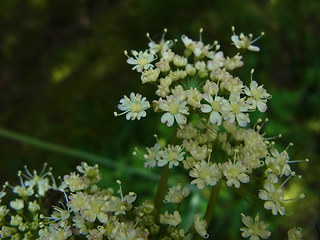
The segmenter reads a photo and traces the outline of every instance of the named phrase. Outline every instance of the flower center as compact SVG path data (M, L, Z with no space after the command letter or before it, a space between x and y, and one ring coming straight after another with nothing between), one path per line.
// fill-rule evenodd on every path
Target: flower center
M230 107L233 113L234 111L235 114L239 114L241 112L240 107L240 105L236 103L232 103Z
M138 62L139 65L143 67L144 66L149 63L148 62L148 61L146 57L142 57L140 58L139 58L137 62Z
M142 109L141 104L137 103L132 103L130 106L131 111L134 112L140 112Z
M251 92L253 97L258 100L259 98L260 100L260 91L259 93L258 89L253 89Z
M175 152L172 152L168 153L168 160L170 161L178 159L177 158L177 153Z
M232 178L236 178L239 174L239 171L235 168L231 168L229 172L229 173Z
M212 102L211 105L214 111L220 111L221 109L219 101L216 101L216 100Z
M174 103L170 105L169 112L174 115L178 113L179 111L179 104L175 103Z

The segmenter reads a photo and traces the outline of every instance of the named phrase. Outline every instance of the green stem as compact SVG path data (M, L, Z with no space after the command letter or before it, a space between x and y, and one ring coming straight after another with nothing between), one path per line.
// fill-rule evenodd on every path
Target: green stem
M204 218L206 221L208 226L209 226L213 216L215 206L217 202L218 197L220 190L222 182L222 180L220 180L212 189L210 194L210 198L207 206Z
M43 149L53 152L62 154L82 159L89 162L96 163L112 168L117 168L129 173L133 175L138 175L149 179L155 181L159 181L159 176L147 170L133 167L129 166L124 166L120 163L113 160L86 152L76 149L70 148L55 144L44 141L31 137L20 134L6 129L0 128L0 136L22 143L34 146Z
M208 228L209 226L213 216L215 206L217 202L218 197L220 190L222 182L222 180L221 180L213 187L212 187L210 195L209 202L208 202L204 218L205 222L206 220L207 226ZM200 235L197 234L196 238L195 236L195 240L198 240L203 239Z
M157 192L156 191L155 201L154 205L156 213L155 214L155 221L158 222L159 220L160 213L162 206L166 190L166 187L167 185L170 172L170 170L168 164L163 167L162 171L158 185Z

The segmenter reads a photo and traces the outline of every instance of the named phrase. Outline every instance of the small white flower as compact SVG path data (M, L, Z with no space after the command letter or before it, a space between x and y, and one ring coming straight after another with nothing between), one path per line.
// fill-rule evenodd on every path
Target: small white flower
M18 211L19 210L23 209L24 207L24 201L21 199L15 199L15 200L10 202L10 207Z
M240 94L235 94L231 93L229 98L229 102L225 102L224 106L222 106L222 111L226 112L224 113L224 119L230 121L228 122L233 123L236 119L240 126L245 127L250 121L250 119L247 114L244 113L248 111L248 106L243 98L240 98Z
M227 179L227 184L230 188L233 184L236 188L239 188L240 186L240 182L244 183L248 183L250 180L249 176L246 174L247 170L247 167L243 165L242 161L232 162L229 159L229 161L222 164L222 168L221 166L224 175Z
M160 41L157 43L153 40L150 38L150 34L148 33L147 32L147 37L150 41L148 45L150 49L150 52L154 53L163 52L164 52L170 49L170 47L173 45L173 41L171 40L165 40L164 38L167 31L167 29L165 28Z
M242 215L242 222L247 226L239 229L242 231L242 237L247 238L249 238L249 240L259 240L260 238L264 239L268 239L270 237L271 233L270 231L266 230L268 226L268 224L264 223L265 222L259 220L259 215L257 214L254 220L249 216L245 216L244 214L240 214Z
M131 52L134 57L129 57L127 52L125 50L125 55L128 57L127 62L128 63L132 65L136 65L131 69L136 70L138 71L136 72L141 72L144 70L146 70L154 66L150 63L156 59L156 55L152 53L151 53L147 50L143 52L142 51L138 52L134 50L131 51Z
M147 153L143 156L146 161L144 164L145 169L146 168L149 167L151 168L156 166L157 164L157 160L160 148L160 144L158 143L157 143L153 146L155 147L147 148L146 147Z
M130 95L130 99L125 95L120 101L120 105L119 103L118 107L121 111L125 111L120 114L119 114L115 112L114 115L117 116L121 115L126 114L126 119L129 120L129 119L133 120L137 119L140 120L141 118L146 116L146 111L144 111L150 107L149 101L146 100L146 97L141 97L143 96L137 93L137 94L133 93L133 91Z
M260 48L256 46L252 45L252 43L253 43L259 39L260 37L264 35L264 33L261 33L261 36L257 37L256 39L252 40L253 35L251 34L249 34L249 37L245 36L242 32L239 36L235 34L235 29L236 28L232 27L233 34L231 38L232 42L232 44L236 46L239 49L247 49L251 51L260 51Z
M303 240L303 237L302 230L303 229L299 228L293 227L295 228L289 229L288 234L288 240Z
M286 151L282 151L280 154L276 149L273 148L269 150L272 156L267 156L265 161L267 166L270 171L279 176L284 175L289 176L292 172L292 171L289 164L289 156L287 152Z
M174 213L173 214L169 214L167 210L165 213L160 215L160 223L163 224L167 224L174 227L180 224L181 220L181 217L178 211L174 211Z
M220 170L217 164L216 163L212 163L205 161L195 162L193 168L189 173L190 177L196 178L190 183L193 184L197 184L198 189L202 189L207 185L213 186L217 184L217 182L221 179L222 175Z
M206 104L202 104L201 107L201 111L204 113L210 113L210 117L209 118L210 122L214 124L221 125L222 121L222 117L221 113L223 113L222 107L223 109L227 108L228 104L227 100L226 100L221 97L216 95L214 99L213 98L211 95L207 94L203 94L203 98L211 105Z
M64 182L69 188L72 192L74 192L85 189L88 187L88 182L86 182L84 178L74 172L73 172L69 174L71 175L65 175L63 178Z
M174 203L178 204L182 202L183 199L187 197L190 193L190 189L187 187L182 188L180 184L177 184L179 185L169 188L169 191L165 197L164 202L167 203Z
M285 207L281 205L281 201L284 201L284 193L280 186L278 189L275 189L274 185L268 182L264 185L265 190L260 190L259 194L259 198L265 201L264 208L268 210L272 210L272 214L275 215L277 215L279 211L280 215L284 215L285 213Z
M250 89L247 87L244 88L244 90L245 94L249 97L247 100L248 104L249 104L251 109L254 110L255 110L257 107L260 112L265 112L267 109L267 104L266 106L267 99L271 99L271 95L267 93L263 86L258 86L258 83L255 81L251 81L250 85Z
M158 153L158 166L162 167L168 163L169 163L169 167L170 169L174 166L178 166L180 162L184 160L184 156L185 152L182 152L182 148L183 149L180 145L172 146L174 145L169 145Z
M184 125L187 121L187 119L185 115L189 115L188 109L186 101L182 101L179 97L170 95L172 96L167 97L167 100L162 101L159 106L159 108L167 112L163 114L161 118L161 123L166 123L168 127L172 126L175 120L180 125Z
M146 70L142 72L141 79L143 84L149 82L155 82L157 79L160 73L160 69L156 68L156 69L149 68L151 69Z

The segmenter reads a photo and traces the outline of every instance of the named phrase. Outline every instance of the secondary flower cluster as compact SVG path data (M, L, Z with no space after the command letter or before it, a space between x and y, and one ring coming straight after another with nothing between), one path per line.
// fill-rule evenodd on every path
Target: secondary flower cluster
M271 97L262 86L252 79L253 70L251 73L251 80L249 86L245 86L243 82L239 78L232 75L232 70L243 65L242 57L239 53L232 57L225 57L223 52L219 50L220 46L217 41L212 45L203 43L200 36L200 41L195 41L183 35L181 39L185 47L184 54L180 55L172 50L174 41L164 39L164 35L158 44L150 38L149 48L143 51L138 52L133 49L131 58L126 51L125 53L128 57L127 63L134 65L132 69L140 73L142 83L150 83L157 84L157 89L154 93L160 98L153 101L154 111L163 113L161 121L170 127L176 122L180 125L186 124L188 116L193 111L197 111L201 113L209 114L209 121L219 126L224 119L231 123L237 122L242 127L246 126L250 121L248 113L257 109L261 112L265 112L267 108L267 100ZM120 102L118 108L125 114L127 119L136 120L146 116L146 111L150 106L146 98L132 92L129 99L126 95ZM237 48L245 48L249 50L256 50L259 48L250 46L250 40L242 34L239 39L235 34L231 39ZM116 116L121 114L115 113Z
M8 206L0 204L0 239L47 239L58 240L83 238L88 239L134 239L138 240L149 239L150 235L158 233L161 227L167 229L167 233L163 233L163 239L174 239L181 240L185 239L185 231L178 226L182 220L178 211L171 214L167 212L160 216L160 223L155 219L154 204L149 199L140 205L134 206L137 195L133 192L123 195L120 181L118 180L119 187L118 194L114 194L114 190L110 188L106 189L99 188L97 184L101 178L98 166L90 166L86 163L82 163L77 169L78 173L74 172L64 176L62 182L58 185L52 176L51 169L44 167L39 175L36 171L30 172L25 168L26 174L19 171L18 176L20 180L20 185L12 186L6 183L0 194L0 203L8 188L11 188L16 197ZM179 185L170 189L165 202L178 204L191 193L187 187L183 188ZM205 223L198 213L193 220L199 235L207 236Z

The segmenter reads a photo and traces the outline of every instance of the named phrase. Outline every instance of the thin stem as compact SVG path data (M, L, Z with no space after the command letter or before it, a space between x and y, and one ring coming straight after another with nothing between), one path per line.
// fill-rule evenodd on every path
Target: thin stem
M206 221L208 226L209 226L213 216L215 206L217 202L218 197L220 190L222 182L222 180L220 180L212 189L210 194L210 198L207 206L204 218Z
M212 187L210 195L209 202L208 202L204 218L205 222L206 220L207 226L208 228L209 226L213 216L215 206L217 202L218 197L220 190L222 182L222 180L221 180L213 187ZM193 239L198 240L203 239L200 235L196 234L198 235Z
M117 168L129 173L129 174L136 175L147 178L154 181L159 181L159 176L151 172L144 169L137 168L129 166L124 166L120 163L113 160L76 149L70 148L55 144L44 141L31 137L20 134L6 129L0 128L0 136L25 144L31 145L39 148L44 149L49 151L66 155L78 158L89 162L96 163L112 168Z
M154 205L156 213L155 217L155 221L158 222L165 194L169 176L170 172L170 170L168 164L163 167L158 185L157 192L156 191L155 201Z

